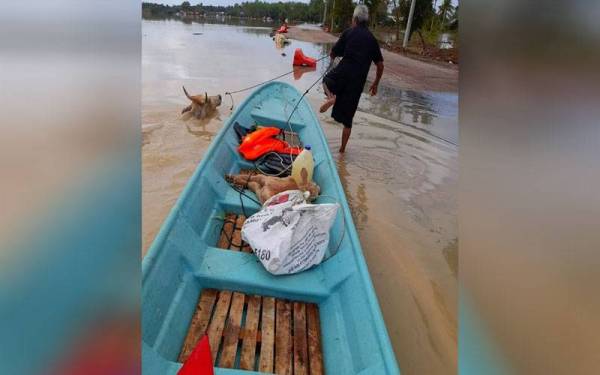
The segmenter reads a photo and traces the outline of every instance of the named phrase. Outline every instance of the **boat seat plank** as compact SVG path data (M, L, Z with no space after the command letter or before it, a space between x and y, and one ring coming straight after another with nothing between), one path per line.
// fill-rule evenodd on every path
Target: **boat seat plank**
M256 346L258 339L258 328L261 304L261 297L253 295L248 297L247 308L247 313L245 323L245 328L243 331L241 354L239 368L245 370L254 370L256 351Z
M296 300L303 300L307 302L316 302L326 298L331 291L330 287L322 281L322 270L317 267L307 271L285 277L285 283L278 282L281 278L268 273L253 254L241 252L228 251L209 246L206 250L201 264L189 263L196 277L203 280L210 280L213 285L226 289L239 289L242 285L249 294L259 294L263 291L268 290L269 294Z
M252 111L251 115L254 120L258 124L266 126L275 126L287 129L287 121L289 115L285 115L282 110L270 111L265 111L262 109L257 108ZM293 130L300 130L306 126L303 122L298 122L296 116L293 116L289 123Z
M188 332L179 357L179 362L185 362L204 333L208 335L211 348L211 354L214 362L218 367L279 374L309 375L313 374L318 375L324 374L321 347L321 337L318 306L316 304L264 296L245 294L238 291L203 289L198 300L197 308L188 327Z
M210 289L201 294L197 306L197 308L194 314L179 357L179 362L185 362L197 344L201 337L205 334L217 296L217 291Z
M243 312L245 295L234 291L230 309L224 334L223 343L223 347L219 361L219 367L229 368L233 368L236 357Z
M291 303L286 300L276 299L276 325L275 348L275 373L279 375L288 375L292 374L292 351L291 328Z

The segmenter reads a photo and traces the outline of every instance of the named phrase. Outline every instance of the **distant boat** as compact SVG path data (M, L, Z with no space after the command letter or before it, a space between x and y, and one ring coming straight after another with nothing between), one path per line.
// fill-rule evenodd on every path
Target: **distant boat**
M313 109L294 87L286 83L272 82L257 89L240 105L216 136L163 225L142 263L142 365L144 374L176 374L205 331L209 337L216 374L243 374L231 368L273 373L342 374L400 374L337 170L326 139ZM235 122L246 127L256 124L288 129L287 120L295 105L299 105L288 123L303 143L311 145L315 161L314 180L321 186L321 195L315 203L331 203L331 196L342 205L330 233L328 260L304 272L286 276L274 276L267 272L250 249L240 241L239 228L245 217L258 211L260 206L235 190L225 181L224 175L254 168L254 164L243 159L237 151L238 140L234 127Z

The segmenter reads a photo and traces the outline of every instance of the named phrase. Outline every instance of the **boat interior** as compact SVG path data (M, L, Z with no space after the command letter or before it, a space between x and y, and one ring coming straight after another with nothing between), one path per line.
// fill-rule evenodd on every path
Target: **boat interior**
M210 337L217 374L247 374L253 372L355 374L398 374L397 366L334 161L316 115L297 90L288 84L274 82L263 86L248 97L235 111L215 138L161 229L143 262L142 313L143 371L151 374L177 373L184 354L189 355L189 337L199 336L205 331L218 333L218 337ZM245 169L254 169L253 163L243 159L237 150L238 140L232 125L235 121L247 128L255 124L297 131L303 144L311 144L315 165L313 179L321 188L321 195L314 203L330 203L335 200L342 206L330 232L329 246L324 263L294 275L276 276L269 274L250 251L237 251L219 246L229 217L248 217L259 210L260 206L231 187L224 179L224 174L235 174ZM270 318L274 319L274 341L265 330ZM297 347L304 337L310 342L303 348ZM278 331L286 329L288 336L280 339ZM249 333L253 334L250 344L245 343ZM269 354L275 363L269 367ZM288 124L287 120L297 104Z

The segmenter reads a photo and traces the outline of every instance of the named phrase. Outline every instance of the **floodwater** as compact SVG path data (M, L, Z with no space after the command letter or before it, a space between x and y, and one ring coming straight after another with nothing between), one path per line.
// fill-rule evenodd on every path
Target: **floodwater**
M456 93L417 92L381 86L377 97L370 97L365 93L360 103L346 155L339 155L341 127L330 118L328 113L319 116L344 187L396 355L403 374L447 374L456 372L457 338L457 203L458 101ZM145 20L143 24L142 160L143 166L143 254L147 250L165 218L215 135L230 112L230 97L223 97L223 103L214 117L202 121L181 117L180 112L188 103L180 87L184 84L190 93L214 95L247 87L291 70L291 59L295 48L302 48L306 55L318 57L328 52L331 46L295 41L280 50L269 36L270 27L200 23L185 23L175 20ZM289 75L281 79L303 91L318 80L325 66L320 63L316 70L307 72L300 77ZM318 83L306 96L316 111L324 94ZM251 91L233 95L236 105Z

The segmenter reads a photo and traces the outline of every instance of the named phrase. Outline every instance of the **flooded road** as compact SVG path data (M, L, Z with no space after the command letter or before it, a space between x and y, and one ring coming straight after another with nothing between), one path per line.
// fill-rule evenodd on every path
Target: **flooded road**
M447 374L456 372L457 336L457 203L458 101L456 93L419 92L380 86L379 95L373 98L364 93L354 123L352 135L345 155L338 154L342 127L331 119L328 112L319 116L348 199L393 346L403 374ZM246 87L289 71L294 48L302 48L307 56L318 57L328 52L330 46L293 40L286 48L278 49L269 35L271 28L239 25L187 23L172 21L143 21L142 84L142 101L143 254L147 250L165 218L215 135L230 112L230 100L225 96L217 116L203 121L182 118L180 112L188 103L181 89L183 84L191 94L216 95ZM325 67L320 63L315 71L307 72L297 80L290 74L282 79L303 91L317 80ZM324 94L318 84L307 96L316 111ZM250 91L234 95L235 103L239 104Z

